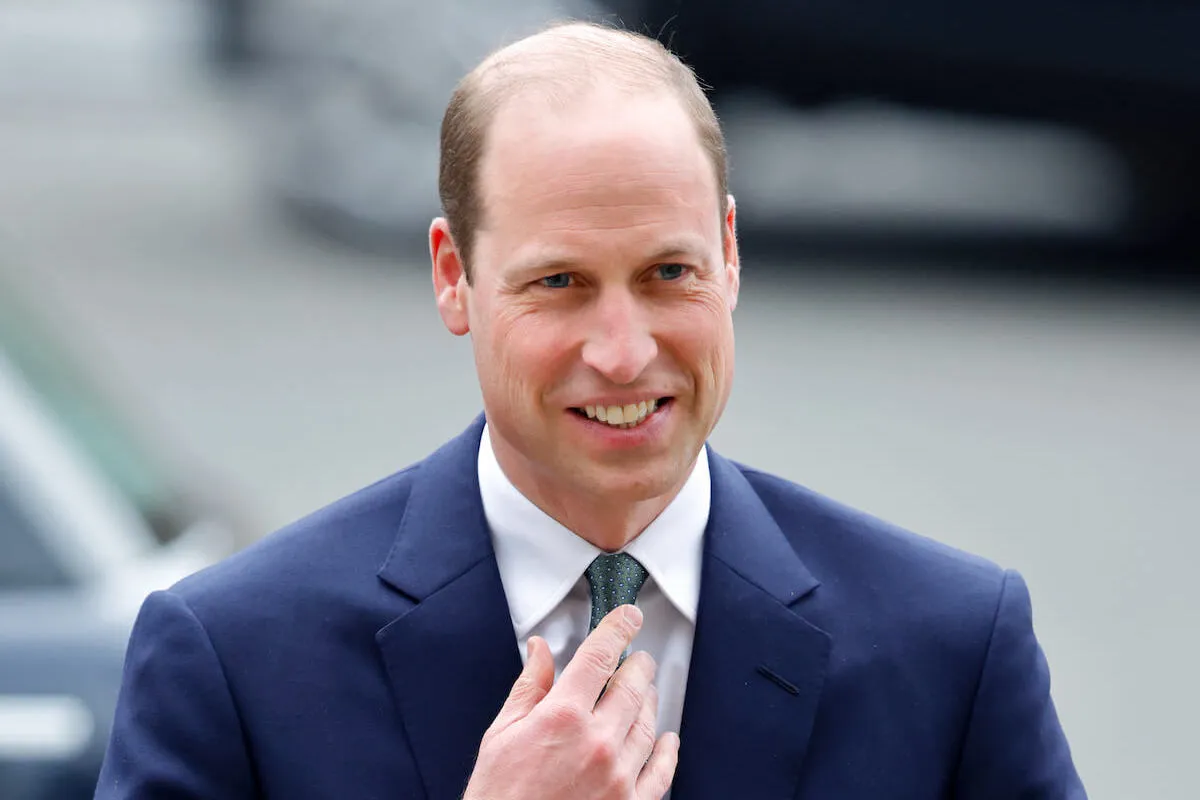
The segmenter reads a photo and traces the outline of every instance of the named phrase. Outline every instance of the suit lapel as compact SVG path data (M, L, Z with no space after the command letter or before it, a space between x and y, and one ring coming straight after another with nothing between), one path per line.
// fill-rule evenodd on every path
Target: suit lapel
M697 623L682 722L680 760L672 793L673 800L724 799L750 795L759 800L781 800L795 797L822 688L831 644L828 634L806 621L798 612L805 597L819 585L800 560L775 521L738 468L710 451L712 505L706 535Z
M415 602L410 609L378 632L376 639L392 683L395 700L429 799L461 797L483 734L499 710L521 669L520 657L479 494L476 463L483 418L420 465L396 541L378 576Z
M738 468L709 450L713 502L706 534L696 632L682 721L680 758L672 800L743 797L749 785L756 800L794 798L827 667L830 637L799 615L805 597L818 586ZM476 462L483 417L419 466L396 541L378 576L413 602L409 609L379 631L376 638L410 745L430 800L461 797L482 737L521 670L521 661L480 498Z

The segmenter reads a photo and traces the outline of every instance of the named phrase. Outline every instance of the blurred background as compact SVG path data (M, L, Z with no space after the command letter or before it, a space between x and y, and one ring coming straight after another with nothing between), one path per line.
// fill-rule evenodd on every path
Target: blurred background
M1196 798L1194 720L1200 716L1196 500L1200 482L1200 192L1200 5L1190 0L1074 0L886 3L638 0L5 0L0 6L0 799L71 800L90 796L110 720L128 628L144 595L425 454L466 426L480 408L468 343L443 332L432 302L424 235L436 205L437 124L454 82L487 52L557 17L616 19L669 41L711 87L728 132L744 253L737 388L713 441L722 451L920 532L1018 568L1028 580L1061 714L1092 798Z

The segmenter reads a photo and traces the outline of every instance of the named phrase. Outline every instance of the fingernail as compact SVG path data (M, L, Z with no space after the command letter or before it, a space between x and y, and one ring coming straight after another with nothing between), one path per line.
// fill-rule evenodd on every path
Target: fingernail
M643 619L643 614L637 606L633 605L626 605L624 612L624 617L626 621L636 629L642 625Z

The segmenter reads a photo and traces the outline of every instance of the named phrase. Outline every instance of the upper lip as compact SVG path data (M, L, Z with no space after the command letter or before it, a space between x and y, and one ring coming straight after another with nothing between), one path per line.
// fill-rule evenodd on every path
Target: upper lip
M601 397L589 399L579 403L570 405L573 408L583 408L589 406L600 407L635 405L643 401L656 400L671 396L664 393L642 392L644 393L625 393L614 395L606 395Z

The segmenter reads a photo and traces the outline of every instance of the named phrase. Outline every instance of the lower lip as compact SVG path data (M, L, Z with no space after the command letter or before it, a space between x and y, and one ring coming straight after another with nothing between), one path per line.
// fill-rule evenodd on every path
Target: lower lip
M599 441L602 446L616 448L632 448L648 444L660 435L675 404L672 400L661 405L636 426L631 428L619 428L579 414L572 410L566 412L583 430L586 434Z

